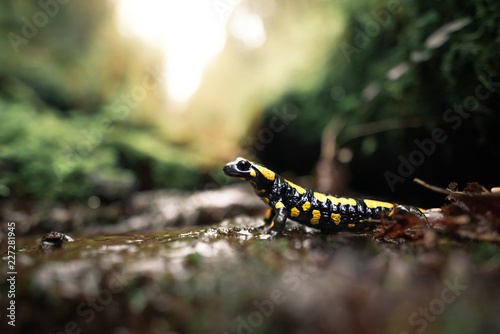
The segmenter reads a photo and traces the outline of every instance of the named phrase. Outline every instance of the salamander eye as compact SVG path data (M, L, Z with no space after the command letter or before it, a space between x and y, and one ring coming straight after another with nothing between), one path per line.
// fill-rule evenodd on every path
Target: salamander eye
M237 164L237 168L240 170L245 171L243 170L248 170L250 168L251 164L246 160L240 160Z

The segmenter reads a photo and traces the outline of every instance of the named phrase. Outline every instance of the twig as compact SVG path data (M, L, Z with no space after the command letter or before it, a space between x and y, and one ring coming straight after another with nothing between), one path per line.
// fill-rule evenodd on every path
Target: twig
M415 177L413 181L423 186L436 192L445 194L449 195L454 193L451 190L445 189L435 186L429 184L420 179L416 178Z

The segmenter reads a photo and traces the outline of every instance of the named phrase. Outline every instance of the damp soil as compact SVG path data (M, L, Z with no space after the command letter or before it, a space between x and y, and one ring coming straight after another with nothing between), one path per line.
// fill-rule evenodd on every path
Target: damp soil
M16 237L15 327L8 325L5 315L9 285L2 278L1 333L280 333L446 333L499 332L500 288L500 257L498 242L478 240L443 232L428 226L421 229L421 236L417 238L380 238L381 232L323 234L293 223L288 223L285 236L271 238L260 231L261 217L239 213L211 224L188 226L163 226L162 230L129 231L125 233L112 233L89 231L60 231L62 235L46 236L36 233ZM6 244L2 243L0 251L2 255L1 272L8 273Z

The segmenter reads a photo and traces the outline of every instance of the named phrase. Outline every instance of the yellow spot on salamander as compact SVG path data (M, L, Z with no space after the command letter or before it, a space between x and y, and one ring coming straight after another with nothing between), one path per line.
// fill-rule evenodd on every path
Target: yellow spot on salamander
M257 169L265 178L271 181L274 181L275 179L275 173L267 168L262 166L257 165L253 165L253 167Z
M340 199L339 197L339 202L344 205L348 205L349 203L348 198L342 197Z
M379 201L373 200L365 199L363 200L368 207L369 208L373 209L382 207L384 208L388 208L388 209L396 207L395 206L395 204L386 202Z
M293 188L301 195L305 193L306 193L306 189L303 188L287 180L284 180Z
M318 210L313 210L312 212L313 216L310 221L310 223L314 225L319 223L319 221L321 216L321 212Z
M293 217L298 217L300 215L300 211L295 207L294 206L291 210L290 216Z
M270 225L270 227L271 229L274 225L274 220L273 220Z
M271 217L272 211L270 208L266 211L265 215L265 219L269 219Z
M339 214L332 213L331 216L331 217L336 225L338 225L340 223L341 219L341 215Z
M320 201L321 202L325 202L327 198L327 196L321 193L315 192L314 193L314 197Z
M311 205L311 203L309 202L305 202L302 207L303 211L306 211L310 209Z
M348 227L351 228L355 227L355 224L348 224Z
M388 216L388 217L392 217L395 213L397 208L396 204L389 213Z
M256 174L255 170L252 169L250 173L250 174L252 177L256 177Z
M285 206L282 202L278 202L275 204L275 208L277 209L284 208Z
M338 204L355 206L357 205L357 201L353 198L339 197L332 196L330 195L326 197L335 205L340 205Z
M267 204L269 204L269 199L266 197L262 197L262 200Z
M327 195L327 199L329 199L334 205L338 205L340 203L339 198L329 195L328 197Z
M266 192L266 190L264 189L258 190L254 188L254 192L258 195L265 194Z

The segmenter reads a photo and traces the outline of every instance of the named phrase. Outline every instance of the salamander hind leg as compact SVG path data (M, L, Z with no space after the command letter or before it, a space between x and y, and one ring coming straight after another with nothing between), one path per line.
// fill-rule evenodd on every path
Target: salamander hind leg
M426 217L424 214L425 210L416 207L405 205L397 205L391 212L389 216L391 216L395 214L396 213L400 213L402 214L406 213L410 213L422 219L426 219Z

